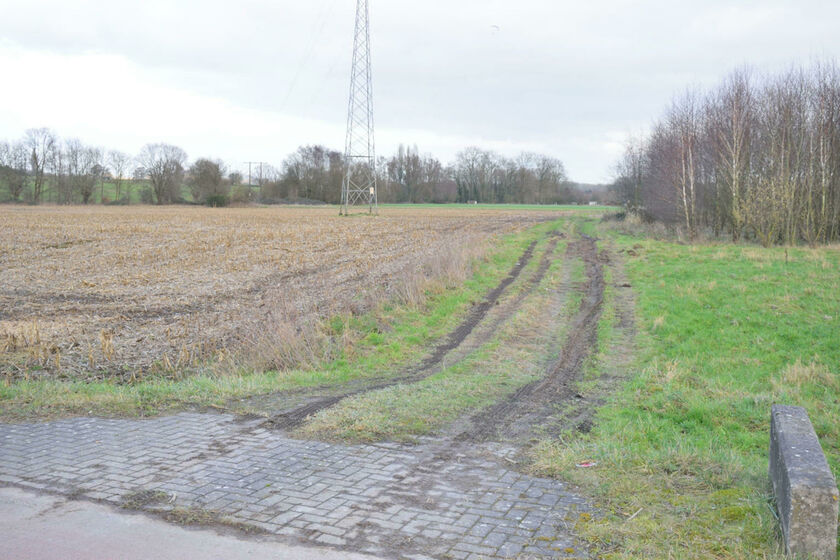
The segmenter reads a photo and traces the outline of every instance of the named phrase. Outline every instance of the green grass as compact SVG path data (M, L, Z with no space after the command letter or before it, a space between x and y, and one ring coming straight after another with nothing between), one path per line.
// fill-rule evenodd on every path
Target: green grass
M408 204L401 204L385 203L378 206L388 208L397 208L404 207L437 209L440 208L460 208L487 209L534 210L545 211L549 210L566 211L574 211L578 213L591 213L600 215L605 212L620 211L620 207L606 206L571 205L537 204L485 204L469 205L462 203L454 203L434 204L430 203Z
M774 403L801 405L808 410L835 474L840 470L840 302L840 252L837 248L793 249L724 245L686 246L608 232L620 249L634 249L638 257L626 256L628 275L637 297L638 357L626 384L598 411L596 426L589 435L569 434L561 440L546 440L533 450L535 471L571 480L595 497L605 516L577 527L599 549L603 558L781 558L767 472L770 406ZM586 459L599 462L596 469L578 469L574 465ZM610 337L611 326L598 327L602 336ZM591 368L607 367L594 359Z
M215 376L190 375L179 381L151 379L132 385L43 382L22 382L0 387L0 414L7 417L59 413L151 414L187 403L222 406L231 398L302 387L345 384L356 379L392 374L402 365L419 360L434 342L460 322L470 305L500 281L530 242L557 227L602 237L601 245L620 251L636 300L636 350L622 382L598 410L592 432L545 439L531 450L534 472L572 482L593 499L603 514L579 521L575 529L607 559L646 558L707 559L782 558L767 471L770 407L774 402L806 407L835 473L840 469L840 248L769 248L722 244L690 246L621 233L590 219L563 219L503 238L489 257L477 263L469 281L459 288L433 291L421 307L385 305L362 317L335 317L325 328L335 338L349 331L355 341L335 360L307 370ZM563 320L549 333L539 315L548 309L549 289L557 286L560 262L556 262L542 286L510 323L464 360L422 381L350 398L303 427L302 434L351 440L406 439L441 429L466 412L488 406L541 374L549 352L547 339L563 339ZM616 275L606 266L606 288L597 349L586 365L580 391L596 394L605 378L615 375L622 343L618 327ZM565 316L577 310L581 296L576 289L567 295ZM583 264L576 260L568 272L573 282L583 280ZM595 469L578 469L575 465L588 459L599 462ZM533 261L523 273L523 279L537 265ZM512 285L511 296L522 282Z
M435 209L451 207L462 208L488 209L533 210L545 211L549 210L564 211L572 210L580 214L599 214L621 210L619 207L605 206L538 204L488 204L468 205L461 203L455 203L435 204L431 203L405 204L386 203L378 205L383 208L397 208L409 206L413 208L426 208ZM124 197L130 192L129 204L141 204L141 191L152 188L148 182L125 179L122 182L120 196ZM113 180L104 181L104 185L97 184L91 197L89 204L101 204L103 197L110 202L116 201L117 186ZM54 202L57 198L51 179L48 179L42 195L42 203ZM0 183L0 202L12 201L7 185ZM192 200L190 190L186 185L182 185L180 192L181 196L188 202ZM25 188L25 192L31 193L33 187L30 182ZM81 204L80 198L77 194L73 204ZM255 196L259 191L258 187L251 187ZM22 193L21 200L26 199Z
M142 190L151 188L147 181L137 181L124 179L121 186L120 197L125 197L130 191L130 204L141 204L141 199L140 194ZM89 204L100 204L103 196L108 201L113 202L116 198L116 183L112 181L106 181L103 186L97 185L90 199ZM51 203L56 202L57 196L52 183L48 180L41 198L41 203ZM11 197L7 188L4 184L0 189L0 202L4 202L11 201ZM77 193L74 204L81 204L81 200ZM31 193L33 187L29 184L24 191ZM184 188L184 195L189 198L188 189ZM21 194L21 201L26 200L25 194Z
M472 276L460 286L428 291L425 303L419 306L385 304L363 316L332 318L325 326L326 333L338 339L349 329L352 344L344 346L336 358L312 368L277 372L257 372L241 371L227 375L181 372L182 378L177 380L152 376L131 384L74 382L54 380L21 381L0 383L0 417L17 418L85 413L126 415L153 414L187 405L224 407L230 399L298 388L345 384L356 379L397 374L400 366L423 357L433 342L455 327L466 313L473 302L478 301L506 275L531 241L544 237L546 232L557 227L557 223L543 223L528 230L501 238L488 255L474 264Z
M560 338L556 330L549 328L552 318L548 314L551 291L559 281L561 263L558 258L550 267L540 288L490 340L471 353L462 361L416 383L402 384L346 399L338 405L323 411L299 431L301 436L348 441L409 440L416 436L432 433L446 426L464 414L490 405L543 374L551 346L550 338ZM543 240L534 255L534 259L523 271L519 282L513 285L506 297L513 298L524 288L524 281L538 267L541 254L546 250L547 240ZM562 254L564 244L560 243L555 254Z

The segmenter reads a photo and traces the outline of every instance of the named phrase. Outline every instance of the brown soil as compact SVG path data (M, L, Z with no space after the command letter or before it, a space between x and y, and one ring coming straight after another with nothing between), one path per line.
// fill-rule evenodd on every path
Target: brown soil
M473 418L468 429L457 436L457 441L474 442L485 441L497 437L501 439L518 439L528 435L540 421L551 414L556 403L565 401L575 396L575 383L580 377L584 363L597 343L597 328L602 309L604 286L603 263L606 255L599 255L594 238L583 236L582 240L569 244L568 251L583 259L586 269L586 283L584 287L584 297L579 310L573 320L559 358L550 368L545 377L522 387L507 399L483 411Z
M255 335L277 334L267 328L276 324L304 326L334 314L361 311L383 298L399 297L403 280L413 280L428 268L432 276L442 261L458 263L482 252L494 237L561 216L557 212L489 211L462 209L385 208L377 219L339 220L333 208L245 208L216 212L207 208L93 207L13 207L0 211L0 265L4 276L0 286L0 374L10 379L59 377L93 381L105 379L129 382L146 373L175 376L228 358L253 343Z
M601 374L595 388L583 394L576 394L574 399L568 399L557 416L544 426L546 433L555 435L563 431L572 429L587 434L594 426L593 417L599 406L603 405L605 396L611 393L625 377L635 356L636 327L635 314L635 298L625 274L623 261L616 251L611 249L609 253L610 257L606 265L610 268L614 284L613 299L612 305L615 311L614 335L606 352L602 352L598 369Z

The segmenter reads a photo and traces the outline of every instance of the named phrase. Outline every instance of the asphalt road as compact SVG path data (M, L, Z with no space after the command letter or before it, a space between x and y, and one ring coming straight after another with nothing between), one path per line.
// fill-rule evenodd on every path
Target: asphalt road
M322 547L316 548L293 546L269 540L243 539L206 529L187 529L158 520L148 515L124 512L116 508L85 501L76 501L50 495L38 494L13 488L0 488L0 558L8 560L181 560L188 558L207 560L263 560L376 560L375 557L332 550Z

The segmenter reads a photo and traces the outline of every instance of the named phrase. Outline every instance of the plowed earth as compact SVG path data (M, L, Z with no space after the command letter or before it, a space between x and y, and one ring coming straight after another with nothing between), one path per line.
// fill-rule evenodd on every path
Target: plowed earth
M558 217L561 213L503 209L415 208L383 209L377 218L339 218L334 208L265 208L217 209L178 207L92 207L88 208L2 207L0 221L0 373L11 378L38 376L88 379L125 378L151 368L176 371L240 348L249 332L259 332L262 322L280 320L293 325L341 312L365 310L372 302L395 295L403 278L425 269L434 271L437 261L465 253L480 254L494 237Z

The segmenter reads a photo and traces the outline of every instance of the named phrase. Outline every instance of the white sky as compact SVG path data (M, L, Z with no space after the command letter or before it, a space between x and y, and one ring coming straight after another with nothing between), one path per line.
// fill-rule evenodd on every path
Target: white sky
M473 144L512 155L527 149L560 157L573 179L586 182L608 181L625 136L645 130L675 95L690 85L713 85L733 68L749 63L761 71L777 71L795 63L840 55L840 1L834 0L588 0L421 0L371 0L375 101L378 153L388 156L399 143L413 144L448 161L461 149ZM353 20L354 0L62 0L0 0L0 139L15 140L28 128L46 126L63 136L135 154L144 143L161 141L180 145L192 157L220 157L235 167L249 160L278 164L300 144L319 143L343 151Z

